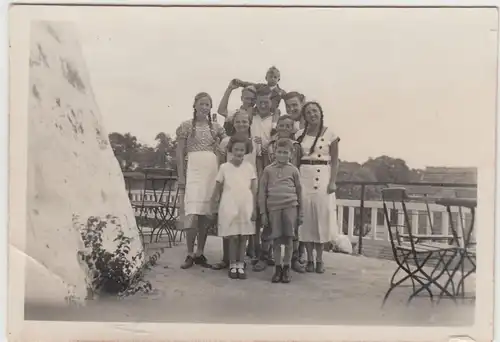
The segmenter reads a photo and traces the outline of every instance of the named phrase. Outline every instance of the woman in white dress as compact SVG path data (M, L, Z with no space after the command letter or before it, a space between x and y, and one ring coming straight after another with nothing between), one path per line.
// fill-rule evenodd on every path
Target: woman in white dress
M305 122L305 128L296 132L296 138L302 148L302 156L300 164L300 171L302 187L304 219L303 224L299 230L299 240L305 244L307 253L307 261L306 272L325 273L323 258L323 245L335 239L339 232L337 221L336 196L336 182L339 162L338 157L338 149L339 137L329 128L324 125L324 116L321 106L315 102L308 102L302 107L302 112ZM314 262L313 251L316 250L316 266Z
M211 197L215 186L218 169L218 159L217 155L219 142L226 136L223 127L212 121L210 113L212 106L212 98L206 93L199 93L195 98L193 106L194 110L192 119L182 123L176 131L178 144L176 154L177 158L178 186L186 188L184 198L184 228L186 232L187 251L188 255L180 268L186 269L191 267L195 264L205 267L210 267L204 254L204 249L212 214ZM197 249L195 254L194 249L196 237L198 240ZM187 170L184 170L186 153L187 155Z

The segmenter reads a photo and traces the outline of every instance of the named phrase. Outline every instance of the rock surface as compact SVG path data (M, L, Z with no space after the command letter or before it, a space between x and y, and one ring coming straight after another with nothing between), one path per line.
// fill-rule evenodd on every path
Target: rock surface
M28 129L29 142L28 153L28 191L27 195L28 217L26 237L26 283L25 298L27 302L66 303L68 298L81 303L86 296L89 282L88 271L79 257L79 251L85 250L79 229L86 225L90 217L104 218L113 216L117 223L103 229L103 245L109 252L116 248L115 237L121 232L130 239L130 256L144 253L132 209L128 199L122 174L109 143L107 133L101 124L101 115L95 101L83 56L73 25L60 22L33 22L31 26ZM139 267L144 258L133 263L133 271Z

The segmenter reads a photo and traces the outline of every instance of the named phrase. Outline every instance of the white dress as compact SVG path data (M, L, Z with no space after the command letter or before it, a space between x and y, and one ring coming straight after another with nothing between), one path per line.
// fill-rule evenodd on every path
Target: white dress
M302 149L302 160L324 161L329 163L325 165L313 165L301 164L300 169L300 176L302 189L303 213L304 211L303 223L299 230L299 241L306 242L324 243L332 241L339 235L339 228L337 220L337 215L336 198L335 193L327 194L327 188L329 183L331 170L330 159L330 145L334 142L340 140L328 127L323 134L318 140L312 154L310 154L310 149L314 142L315 138L314 136L305 135L301 143ZM302 135L303 130L296 132L296 138Z
M255 224L251 219L254 206L254 200L251 189L251 181L256 179L255 167L244 160L239 166L235 166L231 163L225 163L221 165L216 180L223 184L222 194L218 212L218 235L222 237L241 235L251 235L255 234Z

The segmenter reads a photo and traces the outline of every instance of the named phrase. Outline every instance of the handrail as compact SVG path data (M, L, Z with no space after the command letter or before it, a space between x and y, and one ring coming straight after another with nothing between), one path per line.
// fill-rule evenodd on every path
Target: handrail
M390 182L368 181L337 181L336 184L339 185L373 185L371 186L384 185L417 186L445 187L444 188L448 187L459 188L477 188L477 183L447 183L425 182Z
M397 182L399 181L391 182L369 181L338 181L335 183L339 186L346 185L356 185L361 187L360 192L360 231L358 237L358 253L362 255L363 239L363 229L365 222L365 217L364 213L365 205L365 194L367 186L399 186L422 187L447 188L452 188L473 189L477 189L477 183L447 183L443 182L439 183L435 182ZM126 178L136 178L131 175L134 174L137 178L137 173L149 173L147 169L146 172L142 172L139 170L130 172L128 177L125 176L126 172L123 173ZM172 179L175 180L177 174L176 170L168 169L164 171L170 172ZM425 200L433 200L430 197Z

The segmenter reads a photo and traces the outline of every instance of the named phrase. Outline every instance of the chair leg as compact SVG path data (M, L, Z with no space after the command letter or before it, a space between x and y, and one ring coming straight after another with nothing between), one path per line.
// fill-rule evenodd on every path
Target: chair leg
M433 277L426 272L423 268L425 265L425 260L419 267L419 272L424 276L427 281L421 288L411 295L408 300L408 304L420 292L425 289L430 293L429 286L434 285L441 290L441 294L446 293L450 297L456 302L455 296L449 292L446 288L437 282L442 276L448 267L452 260L451 257L444 265L444 266L437 276ZM431 255L435 253L438 254L439 258L440 258L436 267L439 266L440 262L447 254L447 251L442 252L434 252L429 254ZM435 270L433 270L432 275ZM424 259L427 260L428 258Z
M382 305L382 309L389 296L393 289L400 285L404 282L409 279L412 281L413 287L415 287L414 283L416 279L422 286L424 284L419 278L415 277L417 270L413 271L412 272L407 261L410 255L409 253L402 254L403 258L402 261L397 261L398 267L391 278L390 287L386 293L383 300ZM401 270L408 274L394 284L394 279L397 273ZM405 267L403 266L403 262L407 266Z

